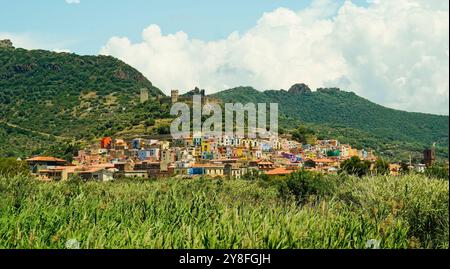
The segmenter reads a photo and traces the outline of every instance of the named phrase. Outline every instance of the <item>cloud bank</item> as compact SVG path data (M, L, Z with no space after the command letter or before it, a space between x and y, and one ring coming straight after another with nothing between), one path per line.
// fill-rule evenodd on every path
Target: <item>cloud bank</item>
M207 41L191 39L185 32L163 35L159 26L151 25L143 30L141 43L132 43L127 37L112 37L99 53L117 57L134 66L167 93L172 89L188 90L198 86L212 92L242 85L251 85L258 89L287 89L294 83L305 82L312 88L335 86L352 91L375 102L397 109L444 114L449 113L449 5L447 1L433 0L372 0L368 7L360 7L348 1L340 6L330 0L316 0L308 8L298 11L282 8L264 14L254 27L243 33L233 32L225 40Z
M66 0L64 1L68 4L80 4L80 0Z

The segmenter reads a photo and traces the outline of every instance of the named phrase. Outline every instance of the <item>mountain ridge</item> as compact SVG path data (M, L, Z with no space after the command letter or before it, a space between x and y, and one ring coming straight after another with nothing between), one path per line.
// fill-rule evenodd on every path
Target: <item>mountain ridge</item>
M45 148L55 146L59 137L67 137L69 142L95 139L102 136L120 133L149 133L158 132L158 124L166 125L170 117L170 99L137 70L112 56L81 56L71 53L59 53L42 50L27 50L14 47L7 41L5 46L0 47L0 127L0 156L23 156L42 153ZM284 129L292 129L301 124L308 125L324 138L336 138L359 147L369 147L380 150L382 154L393 158L401 151L401 158L407 158L406 152L413 152L418 159L422 150L437 141L439 156L448 158L448 116L401 111L381 106L350 92L343 91L337 88L323 88L313 91L305 84L299 83L292 86L289 90L273 90L259 91L251 87L237 87L207 96L225 102L279 103L280 115L280 123ZM141 88L148 88L149 100L142 103L139 96ZM200 89L192 92L203 93Z
M47 148L57 144L55 137L68 137L75 141L93 138L121 131L131 125L138 125L147 120L153 120L159 117L166 117L167 108L162 109L161 104L156 102L147 106L140 105L140 92L142 88L148 89L148 93L151 100L164 96L163 92L152 84L142 73L123 62L110 56L81 56L71 53L60 53L41 50L28 50L16 48L12 46L0 47L0 127L0 156L24 156L41 153L40 148ZM50 135L38 135L36 133L45 133Z
M357 133L361 131L370 135L391 146L404 143L410 143L404 150L414 151L417 159L420 152L425 148L436 142L440 145L440 157L448 156L448 116L414 112L408 112L385 107L357 95L353 92L343 91L337 88L322 88L315 91L297 91L273 90L259 91L251 87L237 87L210 95L224 102L234 102L238 100L243 103L268 103L272 102L279 103L280 113L286 117L298 122L314 125L322 125L328 128L327 133L333 132L330 128L340 131L344 129L356 129ZM365 142L363 138L359 146L369 145L373 148L383 147L382 143ZM355 133L350 131L349 136ZM282 121L287 121L284 117Z

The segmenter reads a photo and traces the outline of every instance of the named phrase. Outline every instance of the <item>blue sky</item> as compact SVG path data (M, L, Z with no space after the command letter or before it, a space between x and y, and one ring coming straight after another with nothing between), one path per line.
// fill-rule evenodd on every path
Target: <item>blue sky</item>
M264 12L269 12L279 7L284 7L296 10L301 10L310 4L311 0L230 0L222 1L200 0L128 0L80 0L80 4L69 4L64 0L0 0L2 7L0 11L0 32L30 35L44 43L54 43L79 54L97 54L101 47L113 36L126 36L133 41L138 41L144 28L151 24L158 24L165 34L174 33L178 31L185 31L190 37L207 41L224 38L234 31L242 32L252 27ZM365 5L366 0L356 0L355 3Z

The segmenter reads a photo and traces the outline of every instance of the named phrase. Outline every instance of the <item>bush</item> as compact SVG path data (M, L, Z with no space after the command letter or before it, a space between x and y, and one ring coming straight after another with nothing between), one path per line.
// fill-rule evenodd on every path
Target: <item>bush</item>
M0 176L11 177L21 174L25 175L29 173L29 168L26 162L24 161L19 161L13 158L0 158Z
M390 163L387 161L383 159L380 158L376 160L374 170L376 171L374 171L376 175L389 175L390 173Z
M297 201L301 203L305 202L312 196L318 199L318 198L332 194L335 188L336 183L335 180L321 174L312 172L302 171L291 174L287 179L286 182L287 189L291 194L295 196Z
M440 179L444 179L448 180L449 176L449 167L446 165L434 165L430 167L428 167L425 171L425 173L428 177L433 178Z
M157 128L157 133L160 135L165 135L170 134L170 126L168 125L162 125Z
M368 174L370 170L370 162L366 161L362 161L359 157L355 156L341 163L341 173L346 173L349 175L355 175L359 177L362 177Z

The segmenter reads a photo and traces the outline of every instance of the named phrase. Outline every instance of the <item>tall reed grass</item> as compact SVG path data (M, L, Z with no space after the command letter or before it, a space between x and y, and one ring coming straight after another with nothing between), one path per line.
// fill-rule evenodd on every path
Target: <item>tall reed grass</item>
M326 185L325 192L320 184L301 184L300 192L284 182L303 180L301 176L273 181L216 180L212 179L152 181L136 181L125 180L108 183L78 181L43 183L26 176L0 177L0 248L41 249L55 249L64 248L69 240L79 242L81 248L108 249L112 248L201 249L206 248L321 249L365 249L369 240L378 240L381 248L449 248L449 181L432 180L419 175L400 177L369 177L361 179L350 177L318 177Z

